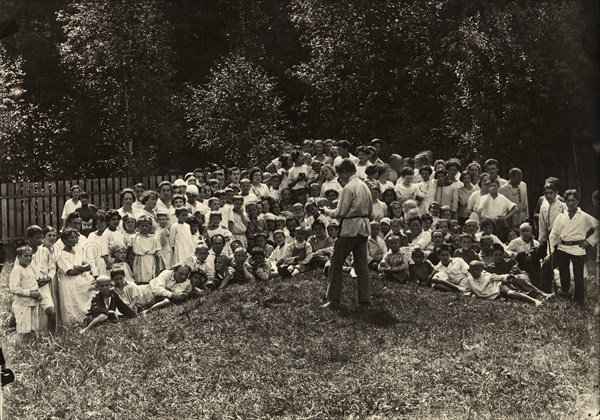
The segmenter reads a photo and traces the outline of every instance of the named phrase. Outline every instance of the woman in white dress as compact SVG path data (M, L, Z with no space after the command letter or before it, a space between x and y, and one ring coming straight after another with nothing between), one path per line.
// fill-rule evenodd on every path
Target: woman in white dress
M130 188L124 188L120 194L122 207L118 208L119 215L123 218L126 214L134 217L137 212L133 206L133 205L136 200L136 196L134 190Z
M86 314L90 307L91 302L96 290L92 284L93 278L90 274L91 267L82 254L76 247L79 237L78 232L71 228L67 228L61 233L61 237L64 247L57 257L58 275L58 289L60 305L60 313L62 325L70 325L82 322Z
M477 213L478 208L482 196L488 195L488 186L490 179L490 175L486 173L482 173L479 177L479 185L480 189L473 192L470 196L467 203L466 213L469 219L475 220L479 225L479 217Z
M251 192L255 194L256 196L260 198L264 197L268 197L270 192L269 188L266 184L262 183L263 175L261 169L257 167L251 169L249 174L249 178L251 181Z

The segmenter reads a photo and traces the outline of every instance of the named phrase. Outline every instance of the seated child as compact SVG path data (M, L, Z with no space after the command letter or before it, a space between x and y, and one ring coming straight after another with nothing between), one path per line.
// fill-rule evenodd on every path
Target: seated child
M533 229L529 223L526 222L520 225L519 230L520 236L509 243L506 250L516 256L516 258L519 268L527 273L532 283L537 287L541 287L541 267L540 262L546 253L546 249L541 249L537 240L533 238L532 233Z
M270 256L274 249L274 247L268 243L267 242L267 237L265 232L258 232L253 236L254 242L254 248L258 247L258 248L262 249L265 256L269 255Z
M324 222L320 220L315 220L312 224L312 232L313 234L308 240L313 252L317 252L322 249L332 247L334 242L333 238L328 236L326 230L326 226ZM313 264L321 267L323 266L318 259L314 258L313 260Z
M388 234L389 231L390 233L391 225L391 220L389 217L385 217L380 220L380 236L385 239Z
M505 258L504 245L495 243L491 245L492 263L486 266L488 272L499 275L508 274L512 275L511 280L511 285L519 291L523 291L534 297L545 300L554 296L554 293L548 294L540 290L531 283L527 274L519 269L516 260L513 258Z
M90 308L84 320L84 328L79 332L84 333L93 327L108 320L112 322L118 322L117 309L124 317L133 318L137 317L137 313L124 302L112 288L110 277L103 275L99 275L95 282L95 286L98 292L92 299Z
M191 267L193 271L202 271L206 276L208 282L214 282L214 267L207 261L210 249L206 244L201 244L195 247L195 255L188 258L185 263Z
M511 276L507 274L503 275L493 274L485 271L485 265L480 260L474 260L469 265L469 271L471 275L469 276L466 290L473 293L476 296L486 299L495 299L500 296L510 299L518 300L539 306L543 302L515 290L511 285Z
M476 238L476 234L479 228L478 224L475 220L469 219L467 219L463 227L464 233L466 233L472 236L473 242L473 248L476 253L480 252L479 240L477 239Z
M215 276L214 285L206 284L210 287L216 290L219 290L225 288L233 277L234 272L234 268L230 267L230 259L224 255L220 255L216 257L214 262Z
M413 250L411 256L413 262L409 264L409 280L417 283L421 286L429 286L429 278L435 269L434 265L430 261L425 259L425 253L420 249L418 248Z
M367 243L368 257L368 267L373 271L378 271L379 264L382 260L384 256L388 251L386 243L380 235L380 223L376 221L371 221L371 234L368 239Z
M431 229L433 222L433 217L429 214L423 214L421 217L422 230L425 231L431 231Z
M492 253L491 245L494 244L494 240L491 235L485 235L481 237L479 243L480 250L479 255L479 259L483 262L486 267L493 262L491 253Z
M265 258L265 254L263 248L258 247L254 247L250 252L251 257L250 258L251 273L256 281L264 281L269 279L271 271L270 265L266 262Z
M479 260L479 255L472 249L473 243L473 238L469 233L464 233L460 235L460 248L454 251L453 257L461 257L468 265L472 261Z
M254 280L254 276L251 271L253 269L248 261L248 256L247 251L241 247L236 249L233 255L230 259L230 265L234 270L232 274L232 278L230 279L229 284L233 284L238 283L242 284Z
M300 226L295 229L295 235L294 242L288 244L287 254L285 260L287 267L284 266L280 268L279 273L282 277L287 278L294 276L306 271L313 256L311 245L306 240L306 230Z
M466 290L467 281L469 274L468 270L469 266L462 258L452 258L450 246L446 244L443 244L438 247L437 252L440 261L435 267L434 271L429 278L436 290L464 293Z
M109 248L109 253L110 257L114 259L111 270L123 270L125 274L125 278L127 282L137 283L129 264L126 261L127 252L127 248L123 245L119 243L113 243Z
M153 302L153 297L149 284L136 285L135 283L126 281L125 272L121 269L114 269L110 271L110 277L114 286L113 289L119 296L123 302L136 312L144 309L143 306Z
M388 245L389 249L378 266L378 271L384 273L384 279L404 283L408 280L409 274L408 265L401 250L401 239L398 235L393 235L388 238Z
M444 244L444 233L438 230L434 230L431 235L432 240L430 244L426 249L429 253L427 258L434 266L438 264L440 260L438 256L437 251L442 244Z
M33 332L39 329L38 313L41 297L37 280L38 276L33 266L31 265L33 257L33 251L30 246L27 245L17 248L17 257L9 278L9 287L10 293L14 295L12 306L13 311L16 320L17 332L15 343L18 347L23 344L29 344L33 337Z
M493 233L495 228L495 223L492 219L486 218L480 221L480 227L481 231L475 234L476 240L480 242L481 241L481 237L485 235L489 236L493 239L493 243L496 243L504 245L500 239Z
M337 221L333 220L327 227L327 233L328 237L332 239L332 245L314 252L314 258L318 261L317 264L319 266L323 266L325 270L325 268L329 266L331 257L333 254L334 245L336 240L339 235L339 225Z
M446 205L444 205L440 207L439 214L439 219L442 220L447 220L449 221L452 217L452 212L450 207Z
M271 266L271 276L278 276L278 267L284 265L284 260L287 254L287 245L285 242L285 235L283 230L275 230L273 233L273 237L276 245L268 259Z

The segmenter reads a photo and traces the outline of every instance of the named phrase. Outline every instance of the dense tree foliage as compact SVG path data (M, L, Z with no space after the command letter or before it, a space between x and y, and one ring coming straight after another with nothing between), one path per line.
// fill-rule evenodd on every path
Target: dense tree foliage
M275 84L262 70L251 63L241 55L233 54L222 61L214 70L210 82L204 87L190 87L191 93L184 101L186 112L186 118L190 125L190 136L194 146L211 156L221 156L221 162L235 167L244 161L246 164L266 166L269 156L276 155L281 148L286 123L281 112L282 101L275 93Z
M595 172L594 122L598 104L598 3L569 0L470 1L456 0L365 1L285 0L280 2L229 0L194 1L56 0L23 2L0 0L0 8L20 22L21 32L0 42L7 48L1 67L22 59L19 76L25 93L7 112L20 121L2 132L4 143L31 145L21 150L45 150L35 157L11 147L9 157L33 162L31 166L4 165L3 178L36 178L66 174L96 176L117 173L179 171L211 162L221 165L238 160L241 152L262 150L250 156L252 162L273 157L275 142L287 138L294 142L307 138L347 138L356 144L377 136L387 141L387 152L410 154L427 147L443 157L454 153L467 159L494 156L509 164L529 168L543 178L559 167L575 167L579 178L589 180Z

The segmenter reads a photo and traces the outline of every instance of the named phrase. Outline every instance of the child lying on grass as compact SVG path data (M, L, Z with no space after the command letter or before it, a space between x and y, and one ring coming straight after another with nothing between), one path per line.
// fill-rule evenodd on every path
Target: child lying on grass
M538 306L542 304L542 301L531 297L514 289L510 284L513 276L508 274L500 275L494 274L484 271L485 267L484 263L478 260L474 260L469 265L469 271L470 275L467 284L467 291L472 292L475 296L486 299L496 299L500 296L521 301L528 303L532 303Z

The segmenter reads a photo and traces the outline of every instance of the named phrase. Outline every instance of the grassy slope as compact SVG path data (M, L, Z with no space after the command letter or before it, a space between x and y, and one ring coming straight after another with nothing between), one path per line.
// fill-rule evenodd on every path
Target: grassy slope
M377 415L385 417L438 418L544 418L587 417L588 410L598 413L598 355L597 351L598 323L591 311L597 301L597 286L590 286L591 299L585 311L565 301L555 301L537 309L532 306L467 298L455 300L455 296L407 285L385 284L375 279L373 294L381 309L373 313L361 314L351 307L337 314L318 308L325 285L322 277L310 272L299 279L262 286L238 286L185 305L190 317L180 315L182 308L171 308L139 320L100 328L84 338L73 332L57 338L46 335L31 349L19 355L9 354L11 366L18 374L4 408L12 418L107 418L114 413L116 418L192 418L339 417ZM345 298L348 303L355 294L352 280L346 279Z

